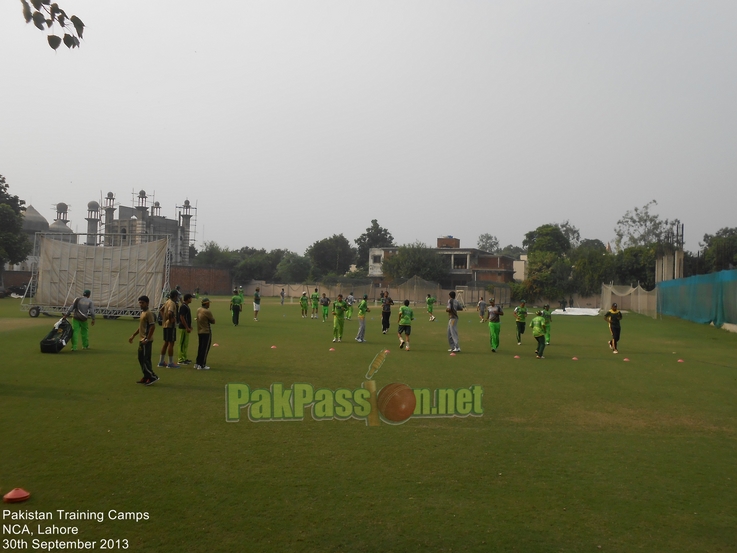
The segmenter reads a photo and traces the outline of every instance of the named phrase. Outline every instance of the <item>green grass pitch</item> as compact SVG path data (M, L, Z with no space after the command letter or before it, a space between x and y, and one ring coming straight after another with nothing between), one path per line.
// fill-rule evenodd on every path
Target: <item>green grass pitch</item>
M217 320L208 372L191 369L156 369L162 380L149 388L134 383L141 377L134 346L126 341L138 324L130 319L101 320L90 330L92 350L41 355L38 343L56 319L27 317L16 300L0 299L0 340L4 354L0 374L0 491L20 486L33 494L29 502L1 507L10 511L147 512L148 520L52 522L80 528L76 538L128 540L128 552L407 552L426 551L495 552L729 552L737 548L737 335L678 320L656 320L625 314L619 356L608 350L608 328L602 317L555 317L545 360L536 360L530 328L517 347L511 308L503 318L499 353L490 353L487 328L473 312L462 312L459 329L462 353L452 358L447 352L445 312L437 308L438 321L430 323L421 307L415 309L411 352L398 349L395 308L390 333L382 336L378 308L367 315L367 344L355 343L357 320L346 322L343 343L332 344L332 323L300 318L299 305L264 299L259 323L254 321L247 302L238 329L230 325L227 299L215 298L212 309ZM250 422L244 409L239 423L225 421L225 385L233 382L266 389L273 383L309 383L315 387L359 389L373 356L384 348L391 351L375 378L379 386L393 382L434 389L483 386L483 417L412 419L401 425L369 427L361 419L316 421L307 413L302 422ZM40 538L3 532L2 540ZM161 329L156 330L154 352L161 347ZM196 341L191 341L189 358L195 359Z

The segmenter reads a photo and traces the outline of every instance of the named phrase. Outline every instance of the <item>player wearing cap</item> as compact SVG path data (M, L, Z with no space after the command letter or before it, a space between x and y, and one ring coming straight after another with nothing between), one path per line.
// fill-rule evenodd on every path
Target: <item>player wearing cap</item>
M525 333L527 311L526 304L525 300L521 300L520 305L514 309L515 318L516 320L516 336L518 341L518 345L521 345L521 335Z
M537 311L535 317L531 320L530 326L533 330L533 335L536 339L538 344L535 352L538 359L542 359L545 346L545 320L542 315L542 311Z
M366 326L365 321L366 313L370 311L367 301L368 297L365 293L362 299L358 305L358 323L359 323L357 336L356 336L355 340L360 343L365 342L365 328Z
M614 354L618 354L618 344L621 333L621 325L622 313L618 309L617 303L613 303L611 308L604 316L609 325L611 335L611 339L608 343Z

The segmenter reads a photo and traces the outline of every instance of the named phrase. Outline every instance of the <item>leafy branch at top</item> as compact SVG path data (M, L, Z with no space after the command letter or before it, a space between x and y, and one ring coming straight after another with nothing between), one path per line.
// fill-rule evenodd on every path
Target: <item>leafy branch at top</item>
M65 33L62 38L52 32L47 38L50 47L55 50L63 43L69 48L76 48L80 46L80 41L83 37L84 23L76 15L68 16L64 10L59 7L57 3L51 3L51 0L21 0L23 7L23 13L27 24L31 22L40 30L50 29L57 23Z

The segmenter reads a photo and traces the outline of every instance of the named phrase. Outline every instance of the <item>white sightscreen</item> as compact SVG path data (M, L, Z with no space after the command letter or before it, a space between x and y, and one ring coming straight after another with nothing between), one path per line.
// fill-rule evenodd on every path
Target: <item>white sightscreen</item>
M41 237L38 270L38 285L34 302L44 305L59 306L70 305L74 298L82 295L85 289L91 290L91 298L97 308L138 308L137 298L146 294L153 303L159 300L164 282L164 278L167 243L165 239L141 244L105 247L82 245Z

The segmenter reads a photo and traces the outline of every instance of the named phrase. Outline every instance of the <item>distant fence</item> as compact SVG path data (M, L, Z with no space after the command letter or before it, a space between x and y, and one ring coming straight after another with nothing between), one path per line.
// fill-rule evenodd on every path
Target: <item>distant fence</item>
M699 323L707 324L711 323L720 328L724 323L737 324L737 270L730 270L704 275L699 275L686 278L660 282L658 286L658 310L660 314L673 316Z

